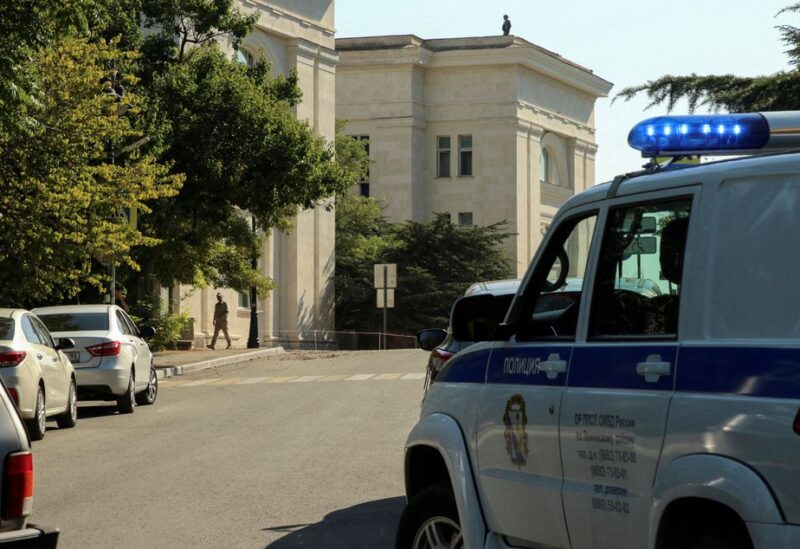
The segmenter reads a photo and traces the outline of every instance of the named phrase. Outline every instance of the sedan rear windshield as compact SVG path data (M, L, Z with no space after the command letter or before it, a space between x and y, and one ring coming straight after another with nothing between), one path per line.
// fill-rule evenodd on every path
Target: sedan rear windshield
M13 340L14 336L15 326L14 320L9 318L0 318L0 340L8 341Z
M107 331L109 328L109 321L107 312L101 312L97 313L81 313L59 314L51 314L39 315L39 317L46 326L50 332L69 332L92 331Z

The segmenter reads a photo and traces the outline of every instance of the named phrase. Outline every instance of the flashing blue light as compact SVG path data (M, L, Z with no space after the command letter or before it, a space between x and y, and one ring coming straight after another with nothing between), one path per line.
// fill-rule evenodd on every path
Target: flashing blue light
M758 113L748 114L670 116L647 119L631 129L628 139L630 146L642 152L643 156L667 156L709 154L762 149L770 139L770 127L764 116Z

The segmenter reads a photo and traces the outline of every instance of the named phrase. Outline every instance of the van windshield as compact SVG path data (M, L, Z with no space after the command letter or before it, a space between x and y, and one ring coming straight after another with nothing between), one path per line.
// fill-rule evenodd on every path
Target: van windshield
M92 313L80 313L50 314L38 315L50 332L69 332L92 331L107 331L109 328L109 321L107 312L94 312Z

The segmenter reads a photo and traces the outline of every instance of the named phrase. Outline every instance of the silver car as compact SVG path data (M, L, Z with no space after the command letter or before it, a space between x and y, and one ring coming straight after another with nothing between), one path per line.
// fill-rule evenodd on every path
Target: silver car
M69 351L68 355L74 367L77 379L79 400L97 400L116 401L120 413L133 413L135 404L148 405L155 403L158 391L158 380L153 364L153 357L146 340L156 334L152 327L138 328L122 308L114 305L70 305L40 308L33 310L55 337L69 337L75 342L75 348Z
M65 352L75 344L68 338L54 339L40 320L34 314L22 309L0 309L0 375L10 395L17 405L21 416L25 421L32 440L41 440L45 434L46 418L55 416L60 428L70 428L75 426L77 419L76 392L76 380L72 365Z

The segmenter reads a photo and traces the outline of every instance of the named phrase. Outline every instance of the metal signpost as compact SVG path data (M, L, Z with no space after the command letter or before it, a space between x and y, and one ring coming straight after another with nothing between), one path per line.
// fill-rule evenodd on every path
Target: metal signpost
M387 308L394 308L394 291L397 286L397 264L374 264L374 285L377 295L377 307L383 310L383 349L387 348L386 340L387 324ZM379 349L381 348L380 337L379 339Z

